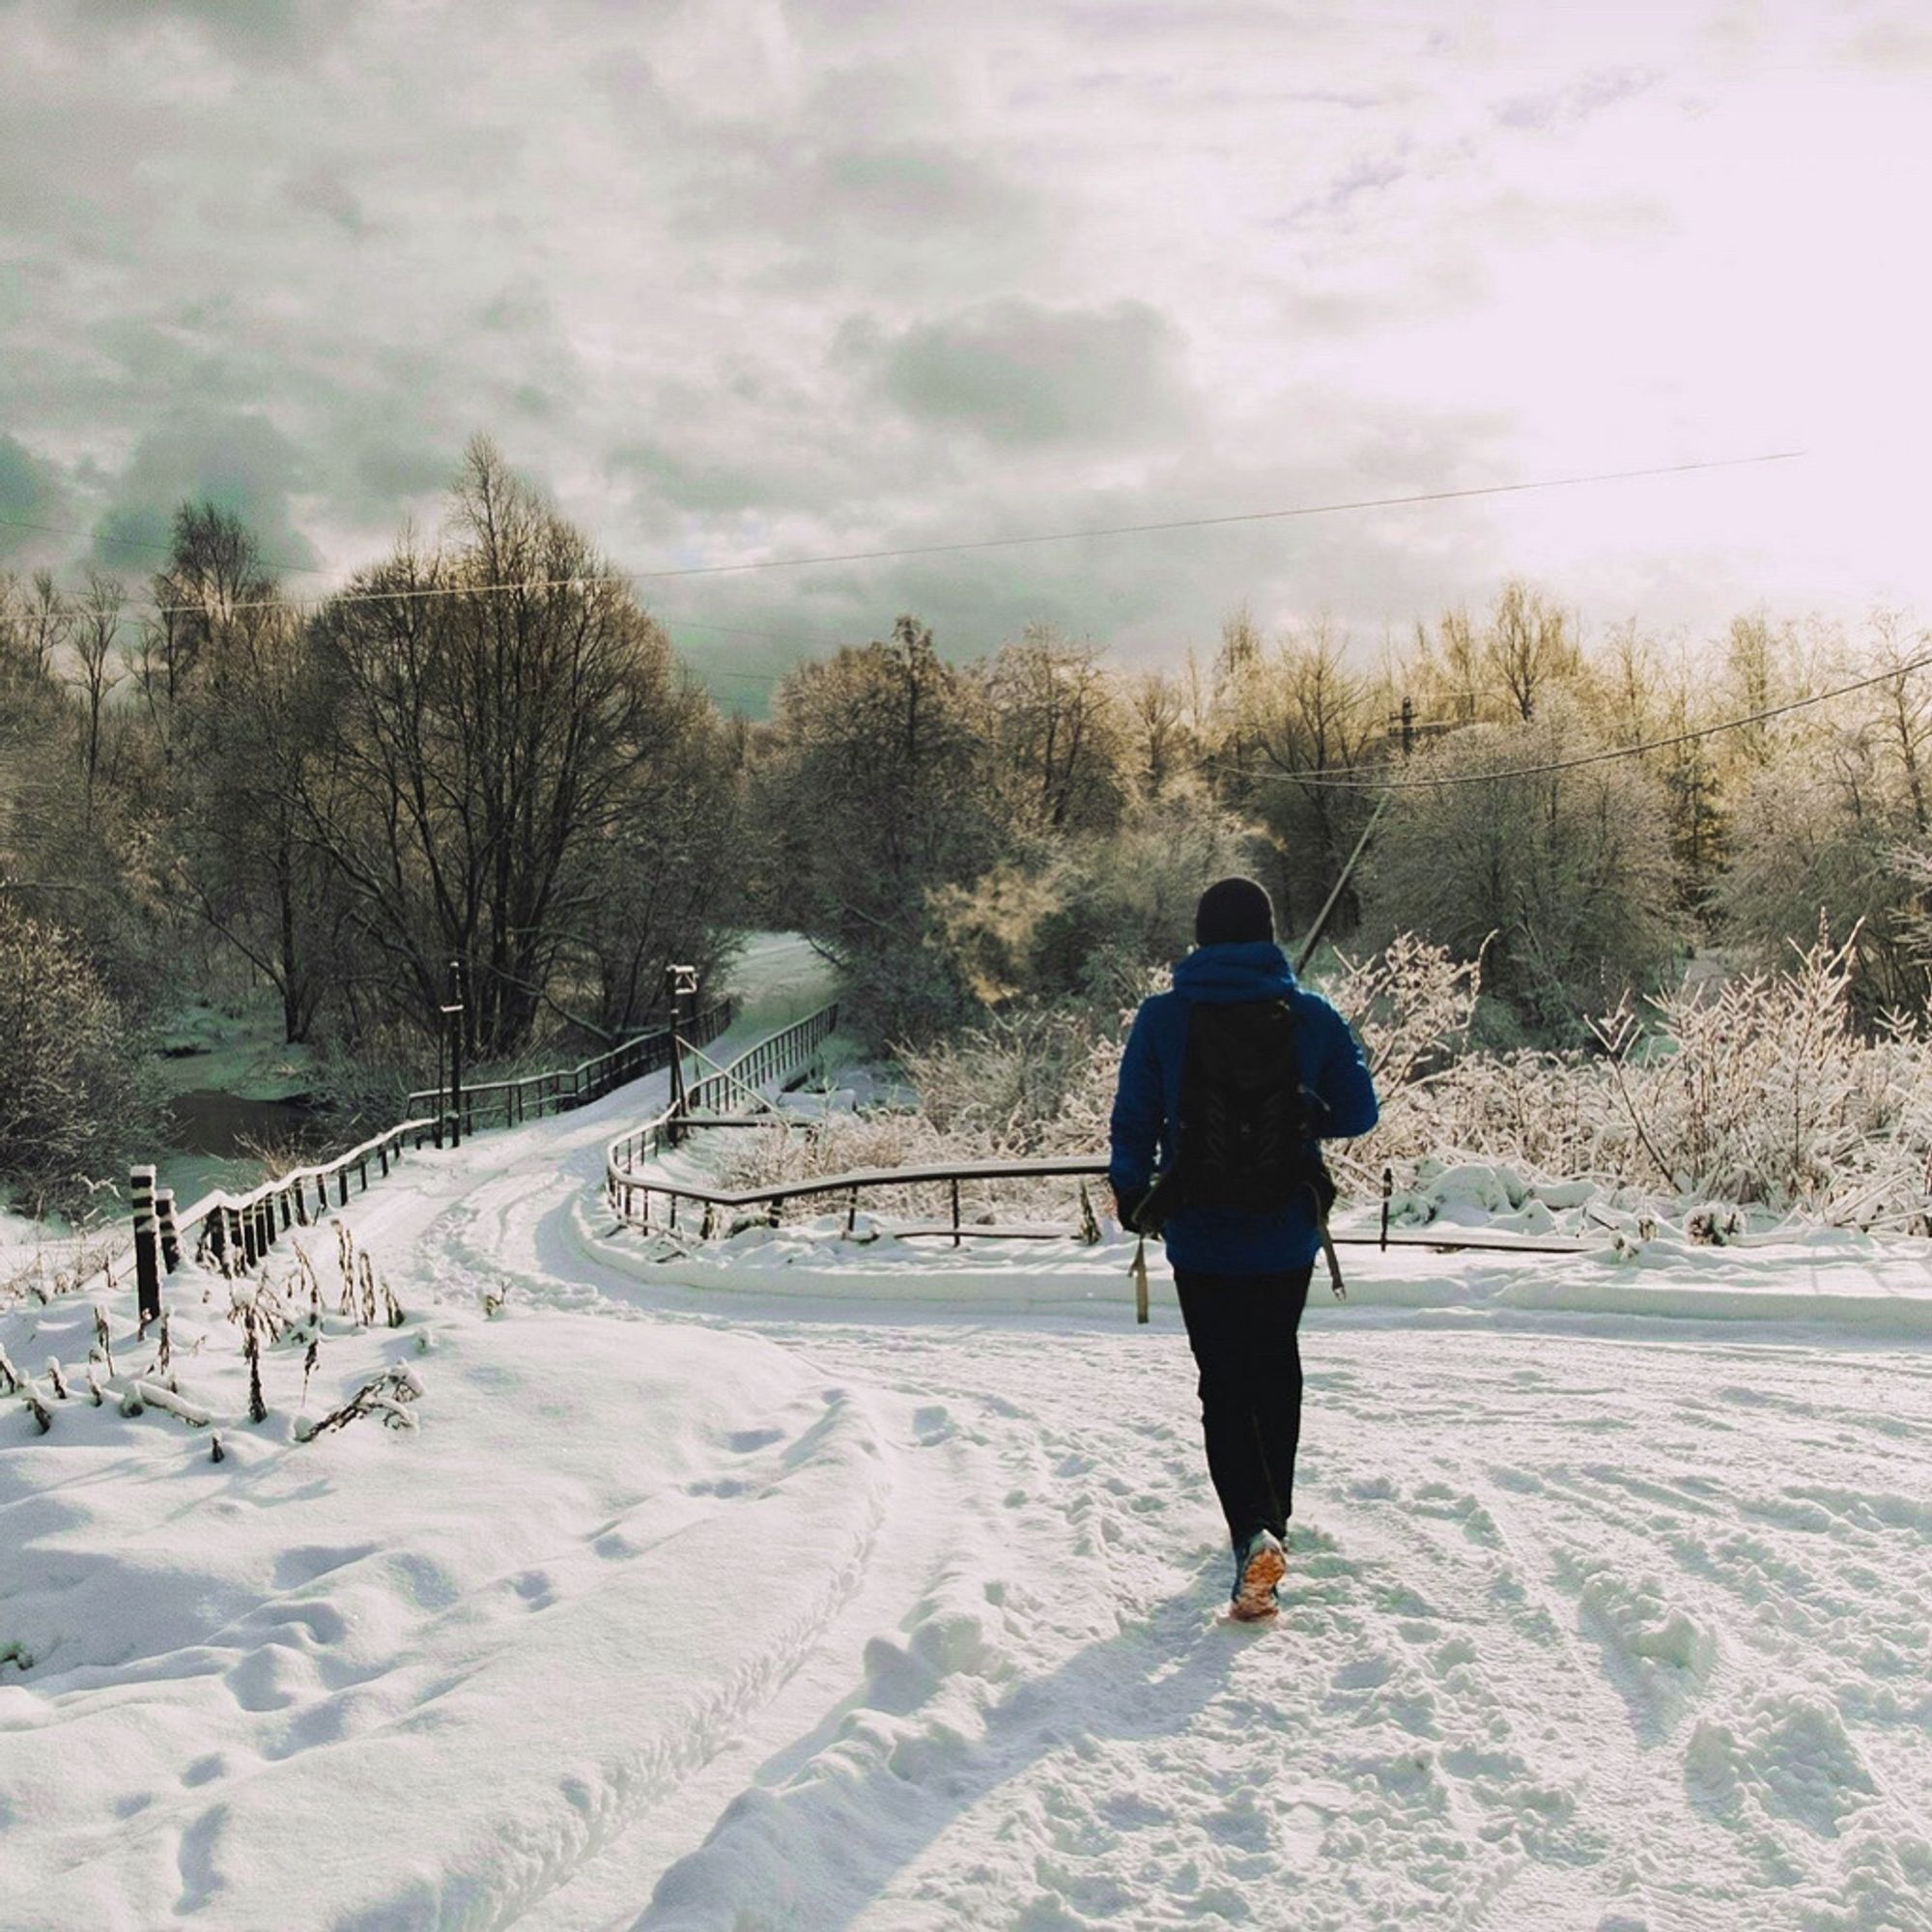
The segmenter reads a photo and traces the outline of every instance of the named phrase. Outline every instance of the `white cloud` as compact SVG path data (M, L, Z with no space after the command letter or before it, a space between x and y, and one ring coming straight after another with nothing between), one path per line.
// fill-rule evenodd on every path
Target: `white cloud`
M0 429L14 475L90 537L101 518L165 520L173 492L222 482L276 537L346 572L434 501L469 433L486 428L620 559L679 564L1208 515L1806 444L1807 466L1370 516L667 586L665 605L779 638L878 634L910 606L963 646L986 644L1036 612L1142 653L1211 635L1235 601L1284 618L1325 605L1371 639L1526 568L1592 610L1698 630L1747 603L1855 612L1873 600L1932 602L1912 506L1932 413L1922 379L1916 235L1932 182L1914 19L1894 7L1562 10L1416 1L1380 10L992 0L980 7L702 0L668 7L396 0L228 8L208 0L0 0ZM701 654L767 664L787 647L737 639Z

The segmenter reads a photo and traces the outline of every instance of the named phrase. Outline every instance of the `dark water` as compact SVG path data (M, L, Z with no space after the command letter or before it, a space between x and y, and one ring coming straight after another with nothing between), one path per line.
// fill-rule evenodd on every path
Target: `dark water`
M168 1104L173 1125L169 1136L172 1146L185 1151L228 1158L242 1154L244 1141L279 1148L297 1144L306 1147L320 1143L326 1132L327 1112L303 1097L270 1100L247 1098L216 1090L194 1090L175 1094Z

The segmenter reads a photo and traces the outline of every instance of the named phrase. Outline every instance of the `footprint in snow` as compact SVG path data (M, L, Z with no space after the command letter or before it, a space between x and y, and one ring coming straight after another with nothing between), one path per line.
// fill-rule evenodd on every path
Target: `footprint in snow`
M377 1547L374 1543L341 1547L302 1546L284 1550L275 1560L273 1575L276 1587L283 1591L296 1589L334 1571L357 1562L374 1553Z
M201 1815L184 1833L176 1856L183 1889L174 1909L183 1916L200 1911L226 1883L216 1863L216 1852L229 1816L226 1804L216 1804Z
M553 1605L555 1600L553 1581L548 1573L541 1570L530 1570L513 1579L512 1586L533 1613Z

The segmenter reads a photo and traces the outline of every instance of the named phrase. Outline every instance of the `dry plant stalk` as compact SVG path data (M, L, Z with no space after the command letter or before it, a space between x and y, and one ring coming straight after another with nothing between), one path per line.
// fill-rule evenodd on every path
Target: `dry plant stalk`
M408 1367L392 1367L380 1374L355 1393L349 1402L312 1425L298 1421L297 1439L306 1441L331 1430L346 1427L348 1423L363 1415L379 1415L389 1427L413 1431L417 1421L411 1405L425 1393L421 1379Z
M244 1350L249 1368L249 1420L257 1424L264 1422L268 1414L261 1375L261 1347L259 1321L254 1306L251 1302L245 1306L243 1320Z

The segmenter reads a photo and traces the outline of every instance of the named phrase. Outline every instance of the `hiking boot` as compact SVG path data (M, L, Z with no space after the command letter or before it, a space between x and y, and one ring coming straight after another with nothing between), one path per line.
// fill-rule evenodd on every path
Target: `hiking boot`
M1230 1616L1240 1621L1263 1621L1278 1613L1276 1587L1286 1573L1286 1561L1281 1542L1269 1531L1263 1528L1242 1541L1236 1548L1236 1578L1231 1600Z

